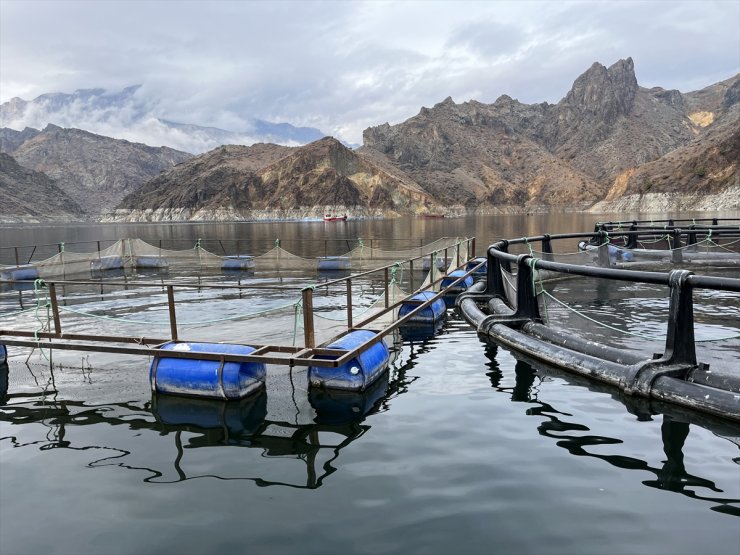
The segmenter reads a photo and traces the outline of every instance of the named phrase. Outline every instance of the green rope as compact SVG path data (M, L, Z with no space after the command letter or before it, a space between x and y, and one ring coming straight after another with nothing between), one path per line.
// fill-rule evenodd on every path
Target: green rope
M565 308L591 322L616 332L649 340L656 340L660 341L665 340L665 336L652 336L624 330L599 321L572 307L561 301L545 290L542 290L544 294ZM740 337L739 333L724 337L699 340L695 339L695 343L711 342L736 338Z
M294 319L293 342L292 344L295 348L297 336L302 314L303 307L302 306L302 299L294 303Z
M279 311L292 307L295 303L286 304L256 312L244 314L239 314L216 319L178 323L179 326L195 326L222 322L243 319L248 319ZM169 325L169 321L156 322L148 321L134 320L120 317L99 315L87 312L76 310L69 307L59 307L61 310L79 315L98 319L118 322L128 324L141 324L155 326L164 326Z

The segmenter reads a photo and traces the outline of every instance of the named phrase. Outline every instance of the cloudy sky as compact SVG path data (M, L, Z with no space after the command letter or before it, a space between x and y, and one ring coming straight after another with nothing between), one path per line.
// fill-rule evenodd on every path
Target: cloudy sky
M17 96L29 100L41 94L97 87L115 90L134 84L144 85L136 94L162 118L238 131L253 117L318 128L351 143L361 143L362 129L386 122L397 123L450 96L457 102L473 99L491 103L503 93L528 103L561 100L576 77L597 60L607 66L622 58L633 57L639 84L692 91L740 72L740 1L703 1L455 2L432 1L370 2L291 2L62 1L0 0L0 103Z

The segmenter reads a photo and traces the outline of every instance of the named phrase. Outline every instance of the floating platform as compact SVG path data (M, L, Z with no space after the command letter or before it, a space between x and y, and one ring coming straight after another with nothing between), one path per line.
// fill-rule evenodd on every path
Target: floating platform
M446 306L445 301L441 298L433 299L437 294L431 291L424 291L418 293L403 301L399 309L399 319L409 314L420 307L419 306L428 301L434 299L431 303L411 316L405 323L402 328L410 326L422 326L432 329L446 317Z
M223 261L222 270L227 271L251 271L255 269L255 262L253 256L245 255L236 255L232 256L226 256Z
M326 257L318 257L318 271L348 271L352 269L351 260L349 256L330 256Z
M379 378L382 372L386 370L389 359L389 348L380 340L351 359L338 367L328 367L310 366L308 372L309 384L314 387L320 387L352 391L362 391ZM354 330L336 341L328 345L327 349L351 352L376 337L376 333L369 330ZM314 358L321 360L336 360L340 356L332 355L319 355Z
M249 362L229 362L221 360L170 357L160 352L154 357L150 369L150 381L153 392L222 399L240 399L248 396L264 386L266 371L264 364ZM236 355L248 355L256 350L252 346L212 343L170 342L159 347L162 351L227 354Z
M22 265L22 266L0 269L0 281L32 281L39 278L39 273L37 267L33 265Z
M615 252L607 248L604 242L596 263L591 266L561 263L526 255L511 255L507 249L514 244L528 245L542 241L544 253L551 254L550 241L560 238L571 239L587 235L583 233L533 237L502 241L490 246L487 252L488 273L485 281L478 282L457 298L457 304L464 318L474 327L482 340L504 346L532 358L580 375L614 385L628 395L656 399L740 421L740 377L737 373L714 370L697 360L695 348L692 294L694 289L740 292L740 279L698 276L682 268L666 272L650 272L608 267ZM668 286L670 291L665 351L651 359L636 350L616 348L580 337L572 331L545 324L539 313L535 272L572 277L582 276ZM506 283L509 265L516 266L514 298L510 298L512 287Z
M90 265L91 271L103 271L119 269L124 269L124 261L122 257L110 255L100 257L100 258L91 260Z

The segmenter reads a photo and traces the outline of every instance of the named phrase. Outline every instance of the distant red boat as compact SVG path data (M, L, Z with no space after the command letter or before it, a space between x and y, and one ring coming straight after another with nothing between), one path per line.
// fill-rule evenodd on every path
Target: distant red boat
M326 222L339 221L344 221L348 220L346 215L342 216L333 216L330 214L325 214L324 217L324 221Z

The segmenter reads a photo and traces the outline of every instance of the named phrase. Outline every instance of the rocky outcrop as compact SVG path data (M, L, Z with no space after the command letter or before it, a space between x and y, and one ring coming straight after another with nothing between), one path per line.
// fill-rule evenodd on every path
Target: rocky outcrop
M31 139L40 133L40 130L27 127L20 131L8 128L0 128L0 152L6 153L11 155L25 142Z
M46 174L89 215L94 217L114 207L126 195L160 173L189 158L189 154L164 147L158 148L97 135L77 129L64 129L50 124L43 131L32 136L12 151L13 157L23 166Z
M729 106L735 103L740 75L687 96L674 90L640 88L637 82L632 61L629 57L607 67L597 63L576 79L570 91L558 104L523 104L505 95L492 104L473 102L455 104L450 98L398 125L381 125L364 131L364 149L371 150L411 176L433 194L446 201L458 194L466 206L484 210L489 204L514 203L524 207L573 205L602 198L623 172L656 160L731 119Z
M606 212L620 210L627 206L668 206L672 209L706 209L737 208L740 204L738 197L740 187L740 105L734 109L735 117L727 116L721 125L714 125L704 134L687 144L654 161L629 170L618 177L604 200L593 207L591 211Z
M0 153L0 222L20 222L62 221L79 220L83 218L83 212L80 206L65 194L52 179L42 173L34 171L19 165L15 159L8 154Z
M190 219L194 220L308 218L320 218L326 213L338 213L356 216L371 216L410 213L427 210L431 199L417 184L400 175L392 174L377 166L369 159L355 153L333 138L328 137L302 147L291 148L274 145L254 145L250 147L222 147L193 159L158 177L124 199L116 210L107 216L108 220L130 221L163 219L170 220Z

